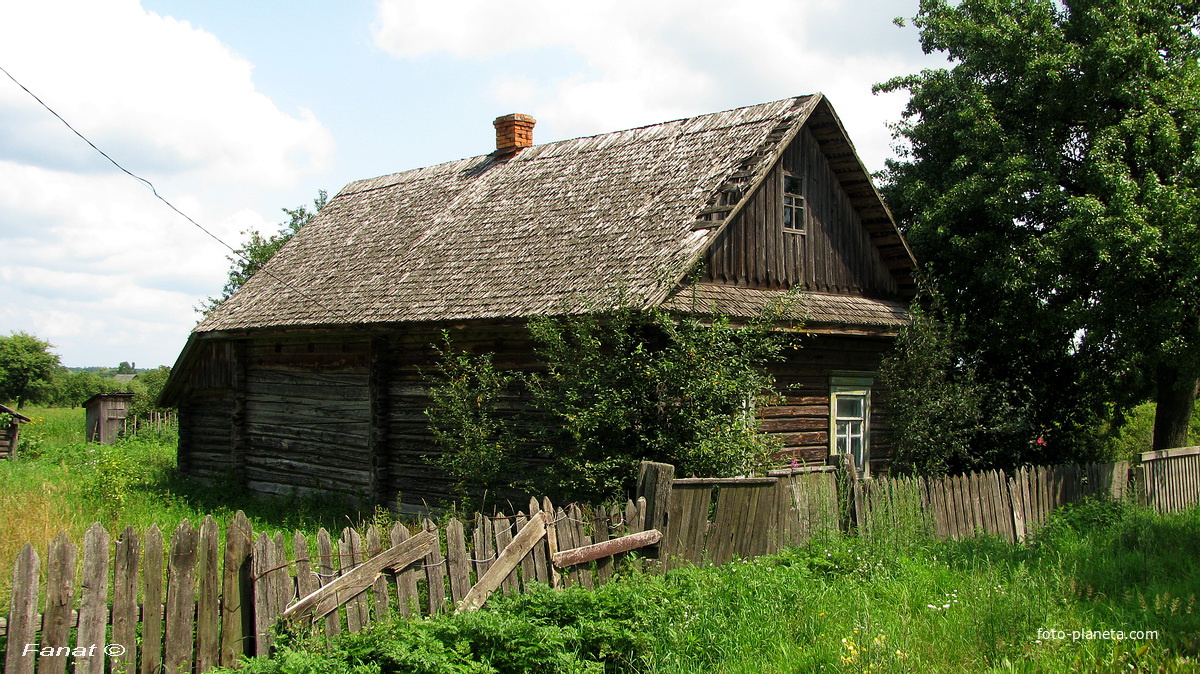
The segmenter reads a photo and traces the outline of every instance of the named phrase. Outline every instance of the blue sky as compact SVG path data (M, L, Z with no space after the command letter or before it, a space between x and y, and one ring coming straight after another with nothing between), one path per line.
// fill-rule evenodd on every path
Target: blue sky
M873 83L942 63L920 53L915 29L894 27L893 17L913 15L918 0L601 0L579 4L545 0L505 3L492 0L294 2L197 0L0 0L0 64L126 168L152 181L160 193L227 243L236 246L250 228L272 232L284 218L279 209L309 202L320 188L333 194L350 181L489 152L495 143L491 119L514 111L537 117L535 143L588 135L819 91L831 98L868 168L877 171L891 151L887 123L898 120L904 95L872 96ZM0 75L0 327L0 335L21 329L51 341L66 365L172 364L198 317L193 308L224 285L228 251L154 199L148 190L104 161L7 78Z

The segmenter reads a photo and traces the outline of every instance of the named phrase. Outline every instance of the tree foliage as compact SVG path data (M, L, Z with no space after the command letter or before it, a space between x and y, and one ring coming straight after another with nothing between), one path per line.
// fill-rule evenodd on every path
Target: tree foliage
M61 367L59 356L51 352L53 345L27 333L18 331L6 337L0 335L0 400L8 402L16 402L19 408L30 400L36 398L41 390L49 386L57 370Z
M640 460L669 461L683 473L710 476L741 474L762 466L779 445L770 436L757 432L756 407L772 396L772 380L763 366L779 357L791 340L762 321L736 327L725 317L678 318L664 312L623 309L599 314L531 319L529 329L544 369L524 373L496 371L490 355L472 355L454 351L449 343L441 351L441 363L431 382L431 403L427 411L442 458L437 461L467 489L514 485L561 498L594 500L620 494L631 487Z
M233 256L226 256L231 263L227 280L220 297L210 297L197 308L206 316L226 301L269 261L278 251L324 207L327 201L327 191L319 190L318 195L313 201L311 210L305 205L300 205L293 209L283 208L281 209L289 218L276 233L265 236L256 230L241 232L246 238Z
M1185 433L1200 366L1200 72L1200 1L1152 0L923 0L915 20L925 52L945 52L952 66L894 79L878 87L885 91L908 90L912 96L896 134L907 143L899 160L888 163L885 191L944 306L947 318L963 327L957 354L974 360L979 379L1032 394L1022 432L1008 436L1005 450L1019 462L1035 437L1050 441L1062 459L1087 455L1087 433L1114 405L1125 406L1157 389L1159 413L1182 418Z

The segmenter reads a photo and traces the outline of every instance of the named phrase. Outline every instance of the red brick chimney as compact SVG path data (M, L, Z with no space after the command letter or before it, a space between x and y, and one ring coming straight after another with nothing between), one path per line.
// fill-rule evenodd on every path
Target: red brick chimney
M511 156L533 144L533 135L532 131L536 121L533 117L527 115L514 113L496 118L493 123L496 130L496 150L493 154L500 156Z

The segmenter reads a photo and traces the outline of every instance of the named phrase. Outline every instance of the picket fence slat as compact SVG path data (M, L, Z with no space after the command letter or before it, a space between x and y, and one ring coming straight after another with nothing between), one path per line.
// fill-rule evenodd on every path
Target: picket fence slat
M111 662L111 671L116 673L132 674L136 673L138 648L137 637L138 613L137 596L141 548L141 539L131 526L126 526L117 542L114 558L114 575L112 621L112 642L124 647L124 652L114 657Z
M398 570L394 577L398 599L398 609L401 615L408 617L419 611L419 600L416 571L411 564L407 569ZM390 540L393 546L397 546L410 538L408 530L403 524L395 523L390 532Z
M109 549L110 539L108 532L99 523L95 523L85 534L77 644L89 648L88 653L74 658L75 672L85 674L103 674L105 670L105 655L103 648L107 644L108 592L110 553Z
M26 543L21 550L14 565L8 622L7 627L8 631L7 638L8 647L5 662L5 671L11 674L33 674L35 658L26 655L23 648L13 647L19 644L36 643L38 599L38 581L39 559L31 544Z
M77 556L77 547L67 539L66 533L60 532L49 546L46 560L47 572L46 597L42 625L41 645L52 650L53 654L39 657L37 664L38 671L48 673L60 673L66 671L69 653L58 649L70 647L70 634L73 623L72 611L75 603L75 579ZM118 641L114 633L114 642L127 643Z

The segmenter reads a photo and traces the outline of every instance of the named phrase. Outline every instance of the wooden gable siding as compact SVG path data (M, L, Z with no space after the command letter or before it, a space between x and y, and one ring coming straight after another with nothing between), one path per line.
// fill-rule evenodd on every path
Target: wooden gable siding
M705 256L705 281L748 286L783 289L799 286L809 291L880 295L896 295L897 286L850 199L842 187L819 142L806 127L797 136L744 207L716 240ZM806 234L785 232L782 226L783 178L785 172L804 177L809 219Z

